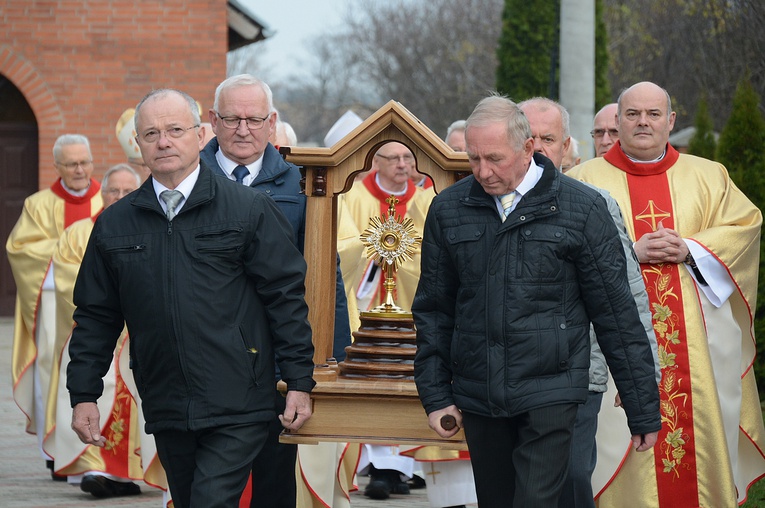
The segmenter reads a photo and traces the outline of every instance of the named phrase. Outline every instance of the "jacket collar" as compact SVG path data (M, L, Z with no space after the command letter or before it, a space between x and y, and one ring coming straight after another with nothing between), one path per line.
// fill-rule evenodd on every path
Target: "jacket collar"
M262 167L256 178L251 184L251 186L256 186L265 182L272 182L277 185L282 184L285 180L285 175L292 166L284 160L278 150L269 142L264 151ZM218 165L215 155L220 147L216 137L213 137L200 153L200 159L216 174L225 176L224 172Z
M188 197L180 213L205 203L213 199L215 195L215 183L213 179L217 177L204 161L200 159L200 171L198 179L191 193ZM164 216L164 213L155 194L152 181L153 177L149 177L141 186L129 199L132 205L142 208L157 211Z

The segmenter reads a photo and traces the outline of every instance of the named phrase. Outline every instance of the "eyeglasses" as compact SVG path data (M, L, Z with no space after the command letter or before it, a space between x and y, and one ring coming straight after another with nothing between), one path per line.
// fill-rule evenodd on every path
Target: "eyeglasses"
M237 129L243 120L249 130L257 130L262 128L267 120L271 115L269 114L264 117L248 117L244 118L235 116L230 116L222 117L216 110L216 114L221 121L224 127L228 129Z
M163 130L159 130L153 129L140 134L141 135L136 136L136 139L140 138L142 140L146 143L153 143L159 140L163 132L168 137L176 139L180 138L189 130L200 127L200 125L193 125L187 128L173 127Z
M620 132L616 129L593 129L590 133L594 139L603 138L606 133L612 138L617 139Z
M376 154L376 156L384 159L390 163L396 163L400 160L403 160L404 163L409 164L414 161L414 157L410 154L402 155L394 155L388 156L380 154Z
M102 190L104 193L113 196L118 196L123 197L134 191L136 189L125 189L111 188L107 188Z
M80 161L65 163L56 162L57 165L61 166L70 171L75 171L78 166L86 169L92 166L93 162L89 160L83 160L85 161Z

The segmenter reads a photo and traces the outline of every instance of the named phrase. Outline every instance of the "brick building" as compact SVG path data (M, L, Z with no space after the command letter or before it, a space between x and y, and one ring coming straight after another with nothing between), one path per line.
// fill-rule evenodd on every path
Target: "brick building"
M97 180L109 166L126 160L115 134L115 124L124 110L134 106L151 89L169 87L181 89L196 98L205 110L212 105L215 86L226 77L226 51L264 38L264 27L239 0L0 0L0 23L3 27L3 36L0 40L0 215L0 236L3 246L20 213L24 198L55 181L52 147L57 137L66 133L80 133L89 137L95 165L94 176ZM0 263L0 315L11 315L13 307L15 289L4 249Z

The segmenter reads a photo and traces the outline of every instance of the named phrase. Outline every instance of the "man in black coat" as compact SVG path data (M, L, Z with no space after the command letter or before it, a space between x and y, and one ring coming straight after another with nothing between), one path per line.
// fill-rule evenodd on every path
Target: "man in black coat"
M305 262L294 244L290 226L272 199L216 176L198 160L202 142L198 109L192 97L174 90L156 90L145 97L136 109L136 138L152 176L139 189L102 213L95 225L76 284L74 296L76 327L71 338L67 385L74 410L72 427L84 443L103 446L97 402L119 332L126 321L130 336L131 364L142 401L147 433L153 433L176 507L237 507L253 461L267 437L269 423L274 417L273 393L275 358L288 390L285 410L279 417L285 429L299 429L311 415L310 392L313 387L313 349L304 296Z
M215 135L200 153L200 158L215 174L247 186L272 198L288 220L293 229L295 245L303 252L305 232L306 198L300 187L301 176L298 167L285 161L269 140L269 133L274 129L276 117L271 90L265 82L247 73L226 78L216 89L213 107L208 114ZM251 507L268 506L272 508L294 508L297 494L295 467L298 445L279 443L279 435L282 429L280 422L275 417L271 424L269 437L253 464ZM339 362L345 359L345 348L352 343L346 296L338 257L335 296L335 314L333 356ZM277 413L284 409L284 397L275 389L275 404Z
M421 276L413 306L418 349L415 361L415 381L431 427L442 437L451 437L463 424L473 466L479 505L483 508L556 506L566 474L572 429L578 406L588 395L589 327L592 322L620 394L637 451L653 447L660 425L659 400L652 353L628 284L624 251L605 201L596 191L560 174L548 158L534 152L532 133L526 118L514 102L494 95L481 101L468 119L466 129L467 152L473 175L447 188L434 199L427 216L423 238ZM453 416L458 426L447 430L441 424L442 416Z

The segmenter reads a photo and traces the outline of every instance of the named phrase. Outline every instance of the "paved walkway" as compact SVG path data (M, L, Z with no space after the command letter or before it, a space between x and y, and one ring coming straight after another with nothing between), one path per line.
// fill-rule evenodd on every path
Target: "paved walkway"
M139 496L99 500L81 491L78 486L71 486L63 482L52 481L39 453L36 437L25 432L25 418L12 399L11 380L12 318L0 318L0 506L5 508L70 507L145 507L162 508L162 492L140 483L143 493ZM351 494L351 505L355 508L429 508L425 489L415 490L408 496L394 495L386 501L375 501L364 497L362 493L367 478L358 478L360 490Z

